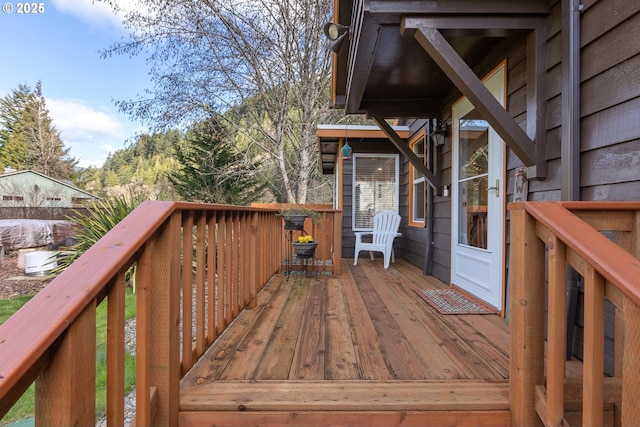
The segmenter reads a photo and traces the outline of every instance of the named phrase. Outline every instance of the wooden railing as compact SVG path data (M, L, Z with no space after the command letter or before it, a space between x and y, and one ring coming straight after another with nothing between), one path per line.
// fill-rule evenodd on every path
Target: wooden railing
M526 202L511 205L511 255L509 272L511 280L511 312L510 319L511 337L510 404L514 426L534 426L542 422L547 426L569 425L564 418L564 402L572 396L582 396L582 426L603 426L603 404L614 404L618 425L640 425L640 327L640 202ZM584 353L582 382L578 385L565 379L566 302L567 266L573 267L584 279ZM605 378L603 373L604 355L604 308L606 298L615 306L615 378ZM548 286L546 360L545 373L545 279ZM613 240L606 236L603 231L612 232Z
M341 211L333 209L329 205L307 204L303 207L316 211L318 215L318 219L306 218L303 227L304 232L295 230L290 233L284 229L284 220L282 224L283 269L287 267L293 271L300 270L302 266L292 253L291 239L295 240L299 236L303 234L310 234L318 243L314 257L306 262L313 263L315 271L331 274L339 275L342 255L342 218ZM253 204L254 207L276 209L280 211L285 210L289 207L301 205L272 204ZM290 265L285 266L288 260Z
M256 305L256 294L282 266L282 221L276 210L230 206L148 201L143 203L17 312L0 327L0 418L4 415L31 384L36 381L36 425L95 425L96 306L107 300L107 426L124 426L124 318L125 272L136 263L136 426L178 425L179 380L242 310Z

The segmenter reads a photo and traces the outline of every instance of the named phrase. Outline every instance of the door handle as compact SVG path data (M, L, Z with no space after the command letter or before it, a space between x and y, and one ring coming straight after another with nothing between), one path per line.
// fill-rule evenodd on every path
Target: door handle
M489 187L486 191L495 190L495 193L496 197L499 197L499 186L500 182L499 179L496 179L495 186Z

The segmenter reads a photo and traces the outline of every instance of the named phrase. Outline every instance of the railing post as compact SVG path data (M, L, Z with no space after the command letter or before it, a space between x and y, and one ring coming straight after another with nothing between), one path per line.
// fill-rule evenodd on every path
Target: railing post
M621 421L622 426L640 426L640 406L638 403L638 396L640 396L640 328L636 325L640 325L640 307L629 298L625 296L623 301L624 311L625 325L629 325L625 329L624 352L622 364L622 400L621 404L622 408Z
M640 406L637 401L637 396L640 396L640 378L638 374L640 370L640 329L636 326L640 324L640 307L628 298L624 296L623 305L623 322L625 326L623 330L624 337L622 340L624 344L621 360L622 382L622 405L621 425L640 425ZM640 212L635 212L633 226L626 249L636 257L640 259ZM620 333L616 335L616 345L618 342ZM616 323L616 332L618 329L618 323ZM619 376L618 372L616 369L616 376Z
M138 265L137 308L136 426L157 425L178 425L180 366L179 337L180 295L180 246L181 212L172 215L156 237L147 243L139 259ZM157 390L157 405L153 407L152 393Z
M95 424L95 404L96 328L96 306L95 301L87 306L84 310L68 328L58 349L53 351L51 362L48 367L36 380L35 395L35 423L36 427L45 426L87 426Z
M333 225L334 223L333 238L333 261L334 275L339 276L341 273L342 245L342 211L333 211L334 218Z
M184 267L181 274L182 286L182 330L183 342L181 351L182 357L182 372L183 374L190 369L194 362L193 339L193 268L191 268L193 261L193 230L194 220L192 211L186 211L181 219L182 233L182 259L181 263Z
M522 204L511 205L511 240L510 275L511 291L510 305L511 309L510 320L511 351L510 356L510 408L512 416L512 426L533 426L542 424L535 410L535 386L542 383L544 372L544 281L545 261L544 244L537 238L535 221L525 210Z

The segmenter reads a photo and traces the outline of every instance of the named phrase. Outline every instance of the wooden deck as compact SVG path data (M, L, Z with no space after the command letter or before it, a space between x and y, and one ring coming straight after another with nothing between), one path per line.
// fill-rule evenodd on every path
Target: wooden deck
M447 287L436 279L422 276L420 270L400 259L387 270L383 269L381 260L364 260L355 267L350 260L344 260L340 277L291 277L275 276L259 295L257 308L243 312L187 374L181 384L180 425L366 425L370 426L411 425L510 425L508 402L509 345L508 326L498 315L441 315L418 297L414 290Z

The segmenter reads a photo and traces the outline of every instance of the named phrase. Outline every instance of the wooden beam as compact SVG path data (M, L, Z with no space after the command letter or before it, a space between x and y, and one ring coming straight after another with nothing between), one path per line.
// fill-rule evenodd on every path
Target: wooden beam
M466 0L426 1L404 0L397 0L391 2L387 0L370 0L368 3L368 11L371 13L390 13L399 14L410 13L414 14L418 13L431 14L487 14L496 15L505 14L525 16L530 15L548 15L550 12L548 2L541 1L519 0L496 0L488 1Z
M349 52L349 63L351 68L347 73L345 112L347 114L360 113L360 107L362 101L371 70L371 64L373 61L378 44L382 29L379 24L370 20L365 20L359 34L373 34L376 36L359 37L355 40L351 40L350 43L357 43L353 52ZM367 65L355 67L356 59L358 57L358 63ZM346 52L340 56L346 57Z
M363 100L359 108L364 111L369 115L374 115L389 118L401 118L414 117L418 118L431 117L439 117L442 112L442 100L438 98L426 98L422 99L409 100L403 99L372 99Z
M406 141L399 137L392 127L387 123L385 119L381 117L373 116L373 119L388 137L394 145L404 156L408 158L410 162L425 178L431 187L433 187L436 191L440 185L440 178L433 174L422 161L409 147Z
M527 178L545 179L547 175L546 146L547 135L546 130L546 77L547 73L546 64L547 29L546 22L543 22L527 37L527 133L535 142L535 172L531 169L527 171Z
M475 15L459 16L431 16L407 16L403 18L401 24L407 29L411 29L416 28L420 25L429 28L436 28L446 35L465 34L473 34L489 36L499 36L513 34L515 29L517 31L527 30L529 31L537 28L544 23L545 19L540 17L533 17L529 16L523 17L510 15L498 16L479 16Z
M420 23L414 28L403 27L406 29L415 30L414 37L443 71L470 101L526 166L532 166L536 165L535 147L534 143L496 99L437 29L426 27Z

